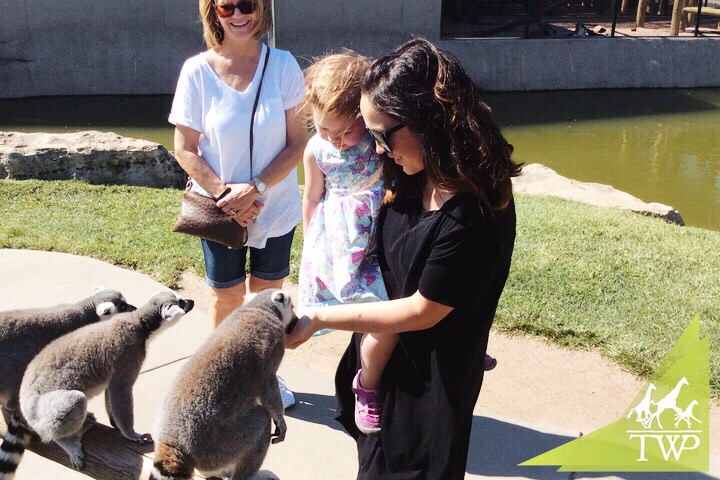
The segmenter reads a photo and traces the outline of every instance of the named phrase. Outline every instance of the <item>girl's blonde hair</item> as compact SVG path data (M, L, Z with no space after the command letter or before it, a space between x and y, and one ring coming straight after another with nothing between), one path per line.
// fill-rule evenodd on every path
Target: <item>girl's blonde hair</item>
M208 48L213 48L221 44L224 39L224 32L220 24L215 8L217 0L199 0L199 7L200 15L203 26L203 37ZM253 0L256 4L256 13L258 20L252 35L258 40L268 32L272 23L272 14L270 2L267 0Z
M321 118L328 114L338 115L357 116L359 112L362 79L371 63L371 59L361 55L351 50L346 50L342 53L328 55L315 60L313 64L305 70L306 91L303 103L305 107L314 107L318 109ZM306 112L310 113L310 108L305 108Z

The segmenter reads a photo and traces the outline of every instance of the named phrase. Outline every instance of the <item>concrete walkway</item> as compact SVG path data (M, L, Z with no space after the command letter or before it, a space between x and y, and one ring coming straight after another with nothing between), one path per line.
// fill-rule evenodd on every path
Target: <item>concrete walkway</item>
M656 474L578 475L555 472L556 468L520 468L517 464L618 419L644 383L595 353L559 349L534 338L492 335L489 352L498 358L499 366L487 375L476 409L466 479L501 478L568 479L572 478L693 479L720 478L719 407L713 404L711 416L715 421L711 434L713 474ZM271 446L263 468L286 480L353 479L358 471L355 445L334 420L334 396L333 371L350 335L345 332L334 332L311 340L297 351L288 351L279 372L295 392L299 404L287 411L288 435L283 443ZM97 286L119 289L135 305L143 304L152 294L167 288L147 276L84 257L40 251L0 250L0 310L45 306L76 301L90 295ZM150 343L143 371L135 387L136 430L141 433L152 432L155 414L166 389L184 362L212 332L203 309L207 307L208 293L200 279L186 275L181 284L181 294L196 301L196 308L172 328L162 333ZM90 477L28 451L18 471L17 480L42 479L86 479ZM94 412L101 423L108 424L102 394L90 402L89 410Z

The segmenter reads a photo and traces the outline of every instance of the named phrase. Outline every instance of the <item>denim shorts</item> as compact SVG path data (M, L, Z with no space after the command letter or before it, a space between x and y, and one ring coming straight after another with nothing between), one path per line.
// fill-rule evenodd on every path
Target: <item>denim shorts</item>
M206 270L206 282L210 287L218 289L231 288L244 282L246 278L246 258L249 249L250 255L250 275L268 281L284 279L290 272L289 264L290 254L295 228L293 228L290 232L279 237L268 238L265 248L259 249L252 247L245 247L241 249L231 249L221 244L203 239L201 240Z

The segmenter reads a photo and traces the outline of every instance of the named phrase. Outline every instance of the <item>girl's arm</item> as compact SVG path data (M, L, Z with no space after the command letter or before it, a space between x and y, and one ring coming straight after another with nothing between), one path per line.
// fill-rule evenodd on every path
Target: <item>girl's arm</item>
M260 178L268 188L280 182L300 163L303 150L307 142L307 128L299 106L285 111L286 119L286 146L271 162L264 170L255 176ZM222 199L217 205L227 213L231 210L239 212L235 220L242 221L249 220L249 214L252 210L253 202L260 196L255 187L249 183L228 184L232 191Z
M304 235L312 217L325 192L325 176L317 163L314 153L309 146L305 148L303 157L305 180L302 209L303 215L303 233Z
M186 126L177 125L175 129L174 140L175 157L183 170L211 195L218 197L227 187L219 178L208 164L204 158L198 155L198 146L201 133Z
M427 299L417 290L412 296L400 299L371 303L349 304L318 308L311 308L303 312L291 334L287 335L285 339L286 348L296 348L307 340L316 331L327 328L367 333L396 333L427 329L437 324L451 312L453 308Z

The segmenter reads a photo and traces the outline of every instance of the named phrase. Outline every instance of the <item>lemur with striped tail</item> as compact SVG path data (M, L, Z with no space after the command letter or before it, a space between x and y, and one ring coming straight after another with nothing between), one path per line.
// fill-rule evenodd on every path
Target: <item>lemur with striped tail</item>
M0 403L5 421L8 428L0 448L0 480L12 480L20 459L30 441L31 436L18 411L21 381L29 363L50 342L81 327L111 318L115 314L134 311L135 307L127 303L125 298L119 291L98 288L93 295L74 304L65 304L47 308L38 308L0 312Z
M110 422L126 438L140 444L153 442L149 434L141 435L135 432L132 388L137 378L146 355L146 344L151 335L175 323L195 306L193 301L183 299L173 292L164 292L153 296L147 303L134 312L118 315L108 321L83 327L52 342L36 356L29 365L22 382L20 392L20 408L27 423L43 442L54 441L68 453L72 465L78 469L84 468L84 455L81 442L83 434L94 425L94 417L87 412L87 401L104 390L106 407Z

